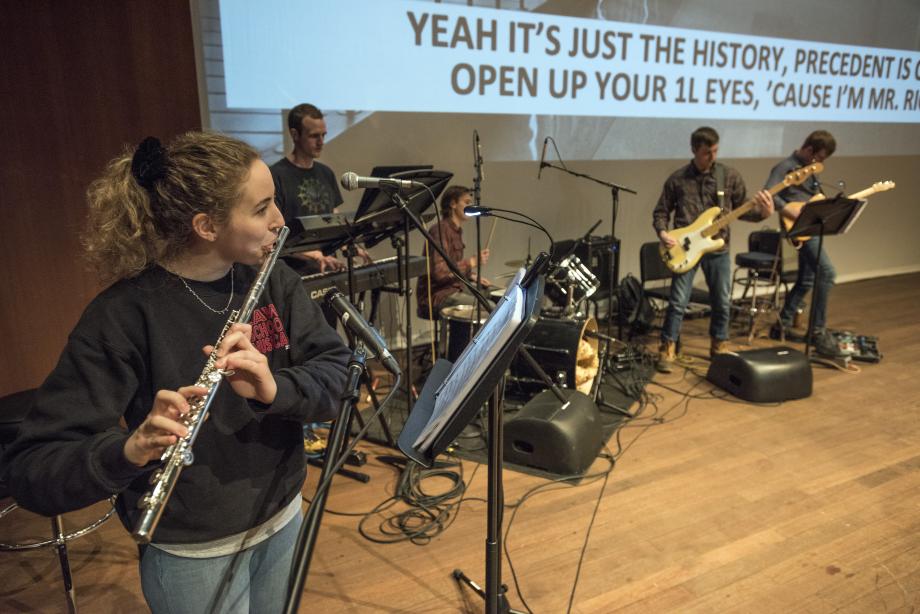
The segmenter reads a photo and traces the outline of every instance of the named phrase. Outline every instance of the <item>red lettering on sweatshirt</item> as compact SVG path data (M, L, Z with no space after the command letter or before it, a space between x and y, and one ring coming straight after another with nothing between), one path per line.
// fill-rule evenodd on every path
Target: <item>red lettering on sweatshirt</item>
M252 337L252 343L260 352L267 355L272 351L280 348L289 349L289 339L284 329L283 323L273 303L263 307L257 308L253 313L251 320L253 328Z

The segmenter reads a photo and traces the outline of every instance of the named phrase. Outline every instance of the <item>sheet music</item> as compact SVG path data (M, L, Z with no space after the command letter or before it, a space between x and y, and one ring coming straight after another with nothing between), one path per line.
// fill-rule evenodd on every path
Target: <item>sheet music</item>
M519 284L523 270L515 278L513 284L509 284L505 294L487 321L457 359L450 373L435 393L435 405L428 423L413 443L413 447L422 452L429 448L448 422L460 408L465 400L488 367L496 358L522 322L525 305L525 295Z
M512 291L513 291L515 287L518 287L523 278L527 271L523 268L519 268L513 279L511 281L507 286L505 292L500 300L507 298Z

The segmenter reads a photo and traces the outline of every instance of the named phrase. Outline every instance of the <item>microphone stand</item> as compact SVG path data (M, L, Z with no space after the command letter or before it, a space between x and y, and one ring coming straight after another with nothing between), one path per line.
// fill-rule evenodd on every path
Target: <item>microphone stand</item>
M318 483L326 487L317 491L304 519L295 548L288 584L288 595L284 613L289 614L296 614L298 609L325 507L328 491L331 483L330 468L335 465L342 451L353 413L360 397L360 383L365 370L366 351L363 342L357 339L348 367L348 376L347 383L341 397L340 411L334 423L326 453L327 462L323 467Z
M473 144L474 166L476 173L473 182L474 186L473 193L473 203L476 207L481 206L481 183L483 178L482 167L482 162L478 132L474 129L473 134ZM482 251L481 242L481 223L480 216L476 216L475 222L476 236L476 285L480 290L484 289L481 279L481 271L482 267L481 256ZM476 302L476 316L475 324L470 325L474 335L480 326L482 309L479 301Z
M627 187L614 183L598 179L589 175L570 170L568 168L543 161L541 168L547 167L562 171L572 176L588 180L610 188L612 201L611 210L611 248L613 252L609 270L608 293L607 328L608 337L611 332L611 324L610 320L612 315L614 291L618 285L620 252L619 240L616 236L616 223L619 205L619 195L620 191L635 195L636 191ZM618 338L623 339L623 321L618 312Z

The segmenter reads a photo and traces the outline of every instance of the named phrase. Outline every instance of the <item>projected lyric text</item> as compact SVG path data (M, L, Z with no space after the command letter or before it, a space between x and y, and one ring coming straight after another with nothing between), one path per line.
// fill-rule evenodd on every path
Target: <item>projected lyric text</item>
M323 108L383 111L756 120L920 123L920 53L913 50L849 45L660 26L446 3L369 0L312 0L298 4L273 0L254 4L239 0L221 0L221 20L227 104L244 108L288 108L307 99ZM325 50L321 62L304 62L319 49ZM322 24L303 37L302 23Z
M581 103L584 114L617 114L651 116L701 116L769 118L803 118L810 113L820 113L823 119L908 122L920 120L920 62L915 52L822 45L811 42L706 32L547 16L535 20L507 17L410 10L404 12L412 46L422 53L450 54L457 59L449 64L447 75L435 75L434 82L450 87L442 95L481 100L512 99L524 109L531 103L559 102L570 114L579 112L574 103Z

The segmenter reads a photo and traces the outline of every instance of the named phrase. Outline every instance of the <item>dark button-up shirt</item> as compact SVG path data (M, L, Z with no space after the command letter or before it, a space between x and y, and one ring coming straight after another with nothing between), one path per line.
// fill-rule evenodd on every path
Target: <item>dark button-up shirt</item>
M704 172L699 171L693 161L674 172L665 182L658 202L653 211L653 226L657 234L662 230L668 230L670 221L673 215L673 228L682 228L689 225L705 210L720 205L717 194L716 181L713 173L714 165ZM733 168L723 165L725 176L725 194L723 211L736 208L746 201L746 186L739 172ZM726 227L716 236L724 239L727 249L731 231ZM741 218L756 221L760 219L753 210Z
M801 184L789 186L773 196L774 203L777 210L781 209L790 202L807 202L821 191L819 179L814 175L809 175ZM771 171L765 187L770 187L783 181L785 175L807 165L807 161L800 160L794 152L790 156L778 163Z
M433 246L428 252L428 265L431 277L431 295L432 315L437 318L440 307L446 298L462 289L462 283L454 277L447 264ZM468 278L471 268L469 261L463 259L465 246L462 237L462 229L450 219L445 219L433 225L429 230L434 241L440 241L452 261L457 264L462 274ZM419 277L417 295L418 315L427 319L429 315L429 278L427 274Z

